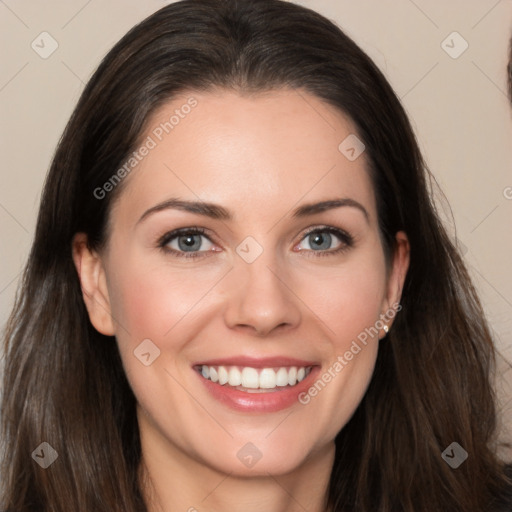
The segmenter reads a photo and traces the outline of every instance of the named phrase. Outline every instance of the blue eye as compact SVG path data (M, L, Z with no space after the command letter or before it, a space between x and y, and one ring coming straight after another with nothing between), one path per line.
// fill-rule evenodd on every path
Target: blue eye
M347 249L353 245L353 241L352 237L340 229L329 227L325 227L321 228L316 228L310 231L304 236L303 241L298 246L300 251L305 250L322 253L320 255L325 255L334 254ZM307 242L307 247L299 247L303 242Z
M201 253L212 251L213 244L210 239L206 236L201 228L185 228L173 231L163 236L159 242L159 246L164 250L172 253L177 256L190 257L197 257L205 255Z

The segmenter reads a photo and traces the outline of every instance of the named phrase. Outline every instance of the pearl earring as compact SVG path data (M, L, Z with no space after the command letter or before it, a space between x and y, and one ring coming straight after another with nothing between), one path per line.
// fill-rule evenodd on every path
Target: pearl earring
M389 333L389 328L386 324L385 326L384 324L383 329L387 335L388 331Z

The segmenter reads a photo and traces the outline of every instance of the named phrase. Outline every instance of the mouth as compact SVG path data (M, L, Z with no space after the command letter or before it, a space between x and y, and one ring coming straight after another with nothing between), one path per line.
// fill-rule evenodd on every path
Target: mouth
M204 364L193 367L205 379L223 386L227 386L236 390L248 393L264 393L280 391L294 387L305 379L312 370L313 366L272 367L256 368L248 366L242 367L238 366L208 365Z
M201 362L193 365L193 369L203 385L213 398L232 409L245 412L275 412L299 404L298 395L309 388L320 370L318 363L287 358L275 358L257 359L242 357L229 359Z

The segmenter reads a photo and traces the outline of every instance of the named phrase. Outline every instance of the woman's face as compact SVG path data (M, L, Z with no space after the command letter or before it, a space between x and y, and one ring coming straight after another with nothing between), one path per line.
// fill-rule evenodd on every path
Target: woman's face
M371 378L384 323L391 326L407 266L408 252L405 236L398 234L398 248L391 266L387 268L379 234L375 196L353 124L338 111L305 92L283 90L248 96L223 91L185 94L163 106L149 122L138 156L111 213L111 229L107 246L99 255L78 249L75 257L81 276L91 320L99 331L116 336L126 374L139 404L139 422L143 447L155 457L205 466L230 474L249 475L283 474L332 451L335 436L349 420L363 396Z

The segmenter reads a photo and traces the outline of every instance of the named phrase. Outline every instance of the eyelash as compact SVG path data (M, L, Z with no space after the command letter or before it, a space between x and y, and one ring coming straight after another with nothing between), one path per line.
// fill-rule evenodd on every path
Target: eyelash
M180 236L189 235L202 235L208 238L204 229L199 227L188 227L174 230L165 234L159 239L158 243L158 247L163 250L167 254L171 254L174 256L188 258L195 258L202 257L206 256L204 252L182 252L171 249L167 246L171 241Z
M306 255L314 257L321 257L337 255L342 253L353 247L354 243L353 237L343 230L329 226L325 226L321 227L315 227L305 232L302 236L301 241L312 234L319 233L328 233L337 237L340 242L340 246L335 249L319 251L306 250Z
M165 234L158 240L157 245L163 252L177 257L192 258L197 258L206 257L210 251L184 252L169 248L167 245L177 237L187 235L204 235L210 242L214 243L208 236L205 229L193 226L192 227L182 228L174 230ZM302 235L301 242L307 237L316 233L327 233L335 235L340 241L341 245L336 249L323 251L301 250L301 252L305 251L309 255L308 253L314 253L314 257L321 256L321 257L339 254L346 251L354 245L353 237L343 230L329 226L311 228Z

